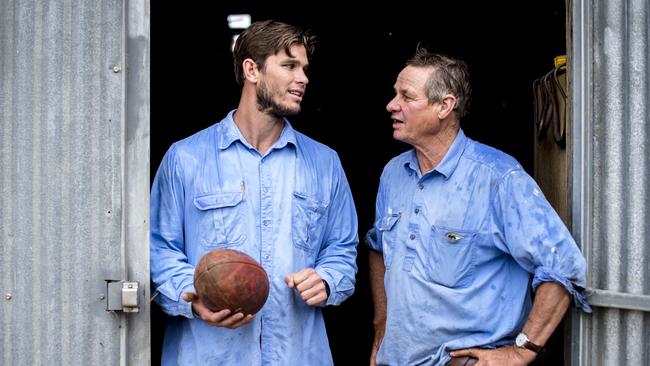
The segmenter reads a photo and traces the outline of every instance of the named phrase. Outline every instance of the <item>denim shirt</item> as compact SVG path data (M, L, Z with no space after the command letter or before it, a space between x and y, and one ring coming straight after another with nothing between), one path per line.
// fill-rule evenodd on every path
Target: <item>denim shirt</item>
M377 356L377 365L445 365L450 359L448 351L470 347L495 347L512 343L526 321L531 305L529 289L531 275L533 290L544 281L554 281L566 288L577 306L590 312L580 288L585 287L585 260L564 224L545 198L534 181L513 158L497 150L471 140L461 130L440 164L431 172L421 175L414 150L403 153L390 161L382 173L376 204L376 220L365 240L372 249L383 254L386 269L384 283L388 300L386 331Z
M167 326L162 357L165 365L331 365L332 361L321 309L306 305L296 290L288 288L283 279L287 274L311 267L328 283L331 292L326 305L338 305L353 293L356 273L357 217L349 186L338 157L334 151L294 130L286 119L280 138L263 156L245 140L233 120L231 111L221 122L172 145L166 154L154 179L151 196L151 275L158 294L155 299L164 312L172 316ZM261 263L268 275L270 284L269 296L264 306L252 322L234 330L209 326L203 320L194 317L190 305L181 298L182 292L193 291L194 266L207 251L225 247L243 251Z

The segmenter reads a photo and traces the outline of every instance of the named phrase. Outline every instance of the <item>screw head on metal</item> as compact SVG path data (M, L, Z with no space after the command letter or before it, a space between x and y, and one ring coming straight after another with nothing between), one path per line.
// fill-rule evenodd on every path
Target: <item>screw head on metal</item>
M11 293L7 293L6 295L5 293L5 300L10 300L12 299L12 295Z
M115 73L119 73L121 71L121 67L118 65L114 66L113 65L112 71Z

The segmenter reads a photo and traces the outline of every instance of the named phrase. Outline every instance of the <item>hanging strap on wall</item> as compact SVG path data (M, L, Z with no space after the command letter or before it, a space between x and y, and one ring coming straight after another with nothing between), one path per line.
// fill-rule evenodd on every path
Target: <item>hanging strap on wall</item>
M535 129L537 140L541 141L545 139L549 129L556 143L563 148L566 146L566 104L567 100L566 85L565 81L560 81L562 75L566 75L566 56L562 55L555 58L555 67L543 76L533 82L534 110Z

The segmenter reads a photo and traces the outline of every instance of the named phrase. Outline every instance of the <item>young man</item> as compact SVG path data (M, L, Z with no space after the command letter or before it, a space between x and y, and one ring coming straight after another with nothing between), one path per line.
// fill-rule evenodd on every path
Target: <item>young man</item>
M339 304L353 293L356 273L357 217L349 186L337 155L334 151L294 130L286 117L297 114L308 83L306 72L313 42L309 34L291 25L273 21L256 22L240 35L234 49L235 74L242 87L240 105L220 122L173 145L166 154L155 177L151 197L151 258L152 278L159 295L155 298L164 311L173 316L166 330L162 358L165 365L332 365L332 360L320 306ZM256 315L232 314L227 309L215 312L208 310L196 295L193 285L194 266L207 251L226 247L242 251L259 261L269 275L270 287L269 296L262 310Z
M467 67L462 61L431 53L420 48L398 76L395 86L396 95L387 105L393 124L393 138L412 145L413 149L393 158L382 172L376 205L376 220L366 239L370 249L371 284L375 309L375 339L370 365L471 365L479 361L481 365L525 365L531 362L562 319L571 299L582 309L589 311L581 289L585 286L585 261L570 234L532 179L511 156L467 138L460 128L460 121L467 111L471 89ZM535 298L532 308L528 282L531 275Z

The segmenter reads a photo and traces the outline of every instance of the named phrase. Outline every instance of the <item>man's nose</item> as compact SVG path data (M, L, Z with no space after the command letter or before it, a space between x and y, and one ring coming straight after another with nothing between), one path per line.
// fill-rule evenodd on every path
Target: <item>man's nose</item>
M296 82L307 85L306 84L310 81L309 80L304 70L299 70L296 74Z
M387 104L386 109L389 113L390 112L398 111L399 105L396 100L397 96L396 96Z

